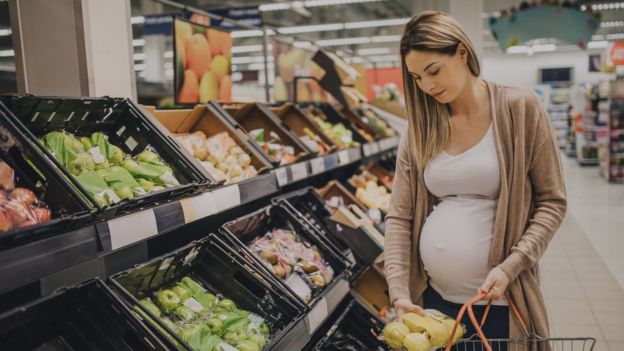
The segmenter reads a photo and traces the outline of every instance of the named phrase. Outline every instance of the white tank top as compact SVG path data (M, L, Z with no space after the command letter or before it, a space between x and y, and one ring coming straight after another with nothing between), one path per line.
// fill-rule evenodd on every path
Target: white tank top
M500 172L493 130L491 125L485 136L478 144L458 155L453 155L443 152L433 159L425 169L424 178L427 189L440 200L426 220L421 233L420 244L420 252L431 286L446 300L454 303L463 304L476 295L478 289L483 283L491 268L487 263L493 234L493 227L500 189ZM505 300L493 302L498 305L505 305Z

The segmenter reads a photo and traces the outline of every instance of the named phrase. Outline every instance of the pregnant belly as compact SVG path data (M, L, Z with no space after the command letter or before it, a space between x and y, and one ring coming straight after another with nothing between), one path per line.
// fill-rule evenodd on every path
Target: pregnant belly
M466 299L474 296L489 272L488 259L491 244L493 224L496 208L496 200L459 198L448 198L441 202L428 217L422 229L420 241L420 253L431 284L446 300L456 303L464 303Z

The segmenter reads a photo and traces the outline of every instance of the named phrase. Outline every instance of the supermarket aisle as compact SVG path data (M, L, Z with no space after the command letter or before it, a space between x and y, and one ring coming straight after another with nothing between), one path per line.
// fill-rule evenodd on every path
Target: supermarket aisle
M624 186L608 185L597 173L597 168L582 168L574 161L564 156L564 169L567 183L569 200L569 210L565 221L550 246L542 262L542 282L546 297L554 336L566 337L589 336L599 340L595 350L606 350L615 351L624 350L624 298L624 261L616 254L624 251L624 237L621 229L624 223Z

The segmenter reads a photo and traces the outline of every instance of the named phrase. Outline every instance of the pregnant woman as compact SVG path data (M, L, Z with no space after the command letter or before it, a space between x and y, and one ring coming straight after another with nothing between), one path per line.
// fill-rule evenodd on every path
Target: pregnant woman
M487 338L522 338L526 336L516 318L511 317L505 296L509 295L530 331L544 338L549 336L545 302L539 286L538 262L563 219L566 209L566 198L559 153L549 119L537 96L528 88L501 85L480 79L480 65L471 42L457 22L445 13L426 11L413 18L406 26L400 46L409 128L402 137L398 151L395 180L386 227L385 259L390 298L399 315L409 311L422 314L424 308L434 308L454 317L462 305L479 293L487 294L475 311L478 319L488 299L493 301L493 306L483 330Z

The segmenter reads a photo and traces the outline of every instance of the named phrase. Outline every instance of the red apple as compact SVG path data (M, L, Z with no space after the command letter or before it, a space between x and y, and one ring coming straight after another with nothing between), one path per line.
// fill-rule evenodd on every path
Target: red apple
M31 210L35 221L38 223L46 222L51 220L51 211L47 208L35 208Z
M13 226L13 222L10 215L9 214L5 209L0 209L0 233L10 230Z
M24 188L16 188L11 192L9 196L10 198L18 201L23 203L27 206L29 206L33 205L36 201L37 200L35 195L31 190Z
M23 203L13 200L4 206L12 219L14 224L19 224L29 219L33 218L30 208Z

